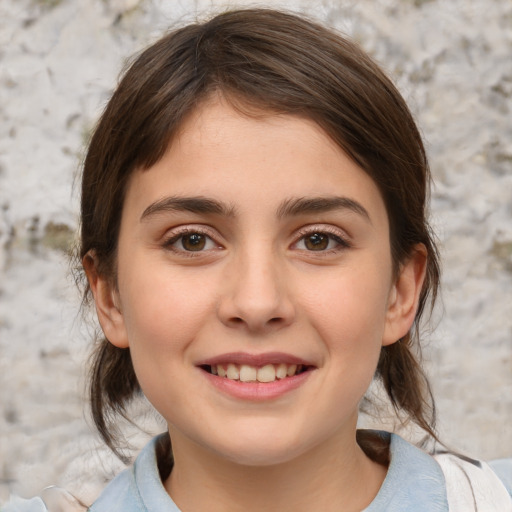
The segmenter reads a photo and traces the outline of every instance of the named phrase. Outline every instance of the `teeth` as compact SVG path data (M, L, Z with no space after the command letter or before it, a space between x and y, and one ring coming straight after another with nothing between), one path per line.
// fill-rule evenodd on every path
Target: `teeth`
M240 368L240 381L245 382L253 382L257 380L257 373L258 373L256 368L246 365L242 365Z
M287 369L287 376L289 376L289 377L294 375L297 369L297 366L295 365L289 365Z
M233 364L229 363L227 369L227 378L231 380L238 380L240 375L238 368Z
M267 383L293 376L302 371L303 366L293 364L289 365L282 363L278 365L268 364L259 368L244 364L239 366L229 362L228 366L222 365L216 365L211 367L211 373L220 377L225 377L231 380L239 380L242 382L256 382Z
M269 364L262 367L258 369L257 374L257 380L260 382L272 382L276 380L276 373L275 368L273 365Z
M287 378L287 365L285 364L279 364L276 370L276 378L279 379L284 379L286 376Z

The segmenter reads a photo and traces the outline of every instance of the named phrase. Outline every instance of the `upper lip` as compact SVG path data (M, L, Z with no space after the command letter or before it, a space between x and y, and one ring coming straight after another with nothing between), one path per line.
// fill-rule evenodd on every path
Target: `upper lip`
M213 366L221 364L227 364L246 365L256 367L261 367L270 364L285 364L292 365L292 364L308 366L314 366L311 362L290 354L279 352L273 352L258 354L253 354L242 352L233 352L229 353L221 354L201 361L197 363L197 366Z

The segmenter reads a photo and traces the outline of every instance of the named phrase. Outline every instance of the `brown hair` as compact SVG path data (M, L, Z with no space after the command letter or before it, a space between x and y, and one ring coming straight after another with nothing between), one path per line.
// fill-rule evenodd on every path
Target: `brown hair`
M378 66L355 44L326 28L296 15L267 9L252 9L222 13L204 23L192 24L169 33L140 54L125 73L103 114L92 137L84 163L82 183L80 260L90 251L94 252L99 274L116 278L116 248L127 181L134 169L148 169L163 156L174 134L186 116L214 92L219 92L236 107L251 115L256 110L291 114L313 119L373 179L383 196L389 217L391 249L395 270L407 259L416 244L424 244L428 255L427 272L413 329L399 342L383 348L376 375L381 381L396 411L401 411L434 438L435 413L430 388L416 357L418 342L418 324L429 298L435 300L439 279L438 255L426 218L430 173L421 137L403 98ZM96 427L107 444L119 455L116 422L116 414L125 415L125 407L140 390L128 349L117 349L104 338L99 340L92 357L90 392L92 412ZM84 297L88 298L91 292L87 286Z

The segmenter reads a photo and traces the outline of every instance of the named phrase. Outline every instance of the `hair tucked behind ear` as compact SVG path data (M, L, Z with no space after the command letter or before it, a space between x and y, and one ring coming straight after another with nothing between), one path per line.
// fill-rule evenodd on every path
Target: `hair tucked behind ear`
M126 187L132 172L152 167L162 157L185 118L212 94L218 93L248 115L266 112L290 114L313 120L372 178L384 199L389 219L391 252L396 272L418 244L424 244L427 255L427 274L421 294L416 327L428 302L435 299L439 278L438 256L426 217L430 174L422 139L405 102L392 83L368 55L352 42L321 26L296 15L265 9L251 9L223 13L204 23L190 25L171 32L140 54L127 70L108 104L92 137L84 164L82 182L80 261L92 250L98 265L97 272L115 280L117 242ZM92 358L90 393L93 417L100 434L115 452L119 442L116 415L126 416L126 405L140 390L128 349L115 348L103 339L98 342ZM433 436L435 419L432 396L425 377L414 355L418 339L417 328L400 342L383 348L377 371L393 405ZM86 285L85 298L91 293Z

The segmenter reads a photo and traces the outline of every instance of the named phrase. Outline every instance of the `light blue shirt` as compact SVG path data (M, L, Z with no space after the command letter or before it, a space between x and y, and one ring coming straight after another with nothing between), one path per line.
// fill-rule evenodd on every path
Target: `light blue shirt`
M382 436L390 441L390 463L385 480L374 500L363 512L396 512L401 511L428 512L449 512L444 475L439 465L432 456L404 440L399 435L381 432ZM132 467L124 471L111 481L96 502L89 508L89 512L181 512L166 491L161 481L158 471L155 450L156 437L142 450ZM1 512L47 512L43 502L38 497L31 500L22 500L15 504L7 505ZM495 472L501 479L512 497L512 459L505 459L491 464Z
M364 512L404 511L425 512L448 512L448 507L444 477L441 469L432 457L396 435L383 433L385 437L390 437L390 465L384 482L377 496ZM181 512L165 490L159 477L153 441L142 451L132 468L121 473L110 483L97 501L90 507L90 512Z

